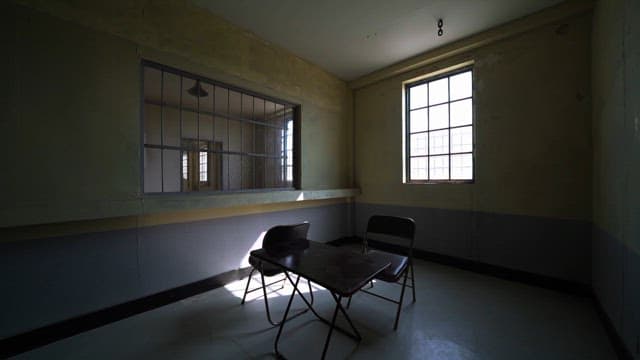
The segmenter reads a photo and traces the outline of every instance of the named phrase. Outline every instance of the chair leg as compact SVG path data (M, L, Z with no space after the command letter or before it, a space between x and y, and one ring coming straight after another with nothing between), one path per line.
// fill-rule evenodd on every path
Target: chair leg
M307 280L308 282L309 291L311 299L311 305L313 305L314 301L314 297L312 289L310 280Z
M411 263L411 276L412 286L413 298L413 302L416 302L415 289L415 275L414 270L413 263Z
M404 294L406 286L407 279L409 271L408 267L405 271L404 279L402 287L401 294L399 301L398 306L396 317L394 325L394 331L397 330L398 323L401 310L402 307Z
M277 323L273 321L271 317L270 312L267 294L266 292L266 288L265 284L264 275L262 272L260 272L262 284L262 287L267 318L270 324L274 326L277 326L281 323L277 322Z
M245 302L246 296L248 292L250 282L253 274L256 269L252 267L250 274L249 274L245 290L241 303L242 306Z

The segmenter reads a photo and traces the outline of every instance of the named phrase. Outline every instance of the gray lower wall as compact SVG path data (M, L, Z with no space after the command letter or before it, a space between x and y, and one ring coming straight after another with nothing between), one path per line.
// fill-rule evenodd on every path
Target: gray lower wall
M46 325L217 275L240 267L242 260L263 231L274 225L309 221L311 224L309 238L323 242L350 235L349 204L340 204L168 225L22 241L0 242L0 282L3 286L0 307L2 314L0 325L0 339Z
M640 359L640 316L640 255L627 246L614 236L595 225L593 231L593 249L592 284L595 295L618 333L623 340L628 349L635 357Z
M379 214L412 217L416 222L417 229L415 247L419 249L452 256L577 282L590 285L591 267L591 226L589 221L566 220L529 216L497 214L481 212L361 203L355 203L355 231L357 235L363 235L369 216Z

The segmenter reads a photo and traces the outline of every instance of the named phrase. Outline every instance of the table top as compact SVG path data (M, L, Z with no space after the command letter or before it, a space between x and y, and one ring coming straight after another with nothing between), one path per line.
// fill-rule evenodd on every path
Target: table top
M269 252L264 249L252 250L251 255L261 260L281 267L290 272L297 274L342 296L349 296L356 292L365 285L391 263L383 259L369 257L363 254L347 249L340 248L309 240L299 240L296 246Z

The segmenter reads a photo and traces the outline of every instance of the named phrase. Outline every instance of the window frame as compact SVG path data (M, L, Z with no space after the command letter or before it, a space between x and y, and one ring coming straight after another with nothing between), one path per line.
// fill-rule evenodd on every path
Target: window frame
M404 98L404 134L404 175L403 184L473 184L476 180L476 129L474 77L473 63L455 67L450 70L443 70L438 72L432 76L427 75L413 80L408 80L403 84ZM449 105L448 127L429 131L427 126L426 134L434 131L449 130L449 151L443 154L436 154L449 156L449 179L411 179L411 142L410 113L412 109L410 107L410 88L426 84L446 78L449 78L466 72L471 72L471 97L454 100L453 102L460 101L468 99L472 99L472 120L470 125L464 125L451 127L450 108L451 102L449 93L447 102L422 107L427 109L432 106L447 104ZM471 126L472 138L472 146L470 152L464 152L459 154L466 154L470 153L472 157L472 179L451 179L451 129L461 128ZM450 83L447 82L448 91L450 92ZM428 160L433 155L426 155ZM429 164L427 159L427 169L429 169ZM455 155L460 153L452 153Z
M184 195L188 196L201 195L210 195L221 194L267 192L301 190L301 129L302 105L216 80L184 70L146 59L141 59L139 67L140 71L140 165L140 186L142 196L155 196ZM229 189L194 191L183 191L180 185L181 191L165 191L147 192L145 188L145 148L166 149L171 149L175 147L170 145L145 145L145 86L144 75L146 67L188 78L224 88L228 90L255 97L291 108L293 127L292 137L293 141L292 158L293 178L289 182L286 178L286 167L284 170L284 181L287 186L252 188ZM180 169L179 179L182 184L182 169ZM283 158L285 162L289 162L289 158ZM224 154L229 151L221 151L220 154ZM236 119L232 116L226 119ZM209 158L214 153L209 152Z

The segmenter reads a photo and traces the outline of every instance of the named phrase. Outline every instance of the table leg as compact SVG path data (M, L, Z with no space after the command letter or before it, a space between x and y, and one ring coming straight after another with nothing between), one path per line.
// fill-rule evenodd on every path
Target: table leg
M336 302L337 300L337 304L333 314L332 321L330 327L324 347L321 359L325 358L328 347L333 330L335 326L335 323L339 309L340 308L341 308L339 301L340 301L342 297L338 296ZM332 292L332 296L336 299L336 297Z
M356 340L360 341L362 338L358 331L352 322L350 318L342 306L341 302L342 296L337 296L333 293L331 293L331 294L336 302L336 312L338 308L341 312L342 312L344 317L345 317L352 329L356 335Z
M300 276L298 276L295 282L294 286L294 290L293 290L289 300L279 328L274 345L275 354L280 358L284 357L278 352L278 343L285 323L287 319L287 316L294 298L297 290L297 286L300 278ZM290 278L286 272L288 280L294 283Z

